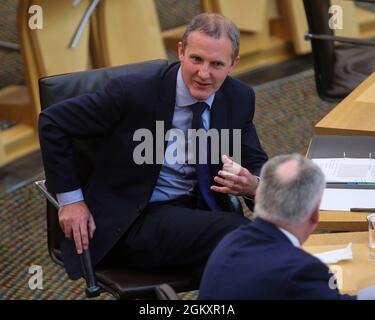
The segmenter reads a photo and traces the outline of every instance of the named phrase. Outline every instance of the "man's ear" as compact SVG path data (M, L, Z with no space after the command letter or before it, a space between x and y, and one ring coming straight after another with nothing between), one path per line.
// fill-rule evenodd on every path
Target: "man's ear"
M319 207L320 209L320 203L318 203L314 210L314 211L310 217L310 221L316 226L319 222L320 216L320 212Z
M182 42L180 41L177 46L178 52L179 61L181 62L182 58L183 60L184 54L184 50Z
M254 206L257 202L257 193L258 187L255 191L254 198L253 203L254 201Z
M238 55L234 60L230 69L231 72L232 70L240 61L240 56Z

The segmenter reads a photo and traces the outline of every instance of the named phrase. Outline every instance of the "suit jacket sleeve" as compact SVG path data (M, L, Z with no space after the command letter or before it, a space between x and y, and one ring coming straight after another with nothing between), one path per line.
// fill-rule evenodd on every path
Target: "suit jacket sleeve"
M263 149L260 142L253 120L255 112L255 94L252 88L250 88L250 98L249 113L247 119L246 125L242 130L241 140L242 146L241 145L242 160L241 165L250 171L253 175L260 176L260 172L263 165L268 159L267 155ZM253 209L254 204L252 200L244 198L246 205L251 209Z
M125 92L120 78L115 78L108 83L104 90L93 93L86 94L57 103L49 107L42 111L39 117L39 133L42 156L47 182L47 186L50 192L59 193L70 191L80 188L80 183L76 173L73 151L73 138L87 139L105 136L111 134L117 124L125 114Z
M254 91L250 87L250 101L249 112L246 124L244 128L242 128L242 135L241 139L242 147L242 166L246 168L254 175L259 176L262 166L266 162L268 158L260 143L253 120L255 112L255 95Z
M298 269L293 272L293 275L290 281L291 282L289 287L292 292L288 295L294 297L297 299L317 299L324 300L322 299L343 300L351 300L356 299L356 296L352 296L340 293L337 287L339 283L334 279L335 275L329 272L329 269L322 263L318 260L312 257L316 261L311 262L310 258L308 263L298 264L299 265Z

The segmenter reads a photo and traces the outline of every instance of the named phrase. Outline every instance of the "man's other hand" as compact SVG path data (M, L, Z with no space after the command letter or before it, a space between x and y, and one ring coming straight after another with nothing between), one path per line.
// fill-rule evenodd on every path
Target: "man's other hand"
M223 186L211 186L212 191L224 193L239 196L247 196L254 195L258 184L258 179L253 175L245 168L235 162L225 155L223 155L222 158L223 165L223 169L218 172L218 176L214 177L214 181Z
M85 203L83 201L79 201L71 204L66 205L60 208L58 213L59 219L59 223L61 228L65 234L66 238L73 238L75 242L77 253L80 254L89 247L89 238L91 239L93 235L96 228L94 220L92 215Z

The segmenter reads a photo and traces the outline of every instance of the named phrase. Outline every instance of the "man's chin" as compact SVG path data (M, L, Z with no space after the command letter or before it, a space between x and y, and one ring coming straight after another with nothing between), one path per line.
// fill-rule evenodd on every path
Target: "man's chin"
M213 94L213 92L209 91L193 90L195 91L191 92L191 96L196 99L199 100L206 100L207 98Z

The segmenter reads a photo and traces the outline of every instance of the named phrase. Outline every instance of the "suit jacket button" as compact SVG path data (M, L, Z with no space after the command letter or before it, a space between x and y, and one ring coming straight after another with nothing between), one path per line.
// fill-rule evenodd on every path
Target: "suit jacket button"
M121 232L121 228L117 228L116 230L116 234L120 234Z
M144 208L143 205L140 204L140 206L139 204L137 208L139 213L141 213Z

